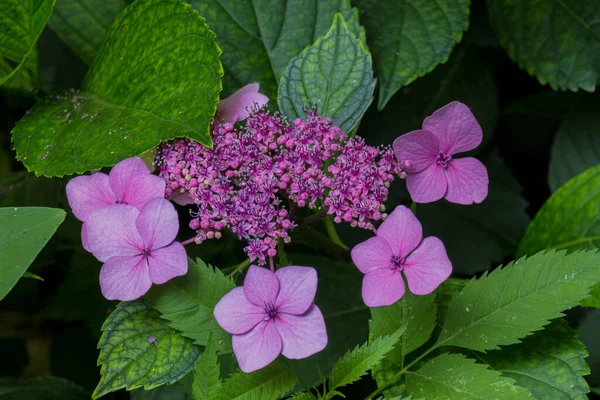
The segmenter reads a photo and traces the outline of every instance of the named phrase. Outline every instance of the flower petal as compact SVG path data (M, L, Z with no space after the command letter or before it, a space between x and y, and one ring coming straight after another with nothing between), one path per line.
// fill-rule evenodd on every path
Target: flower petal
M288 266L277 270L275 274L279 280L280 287L276 302L277 311L297 315L304 313L311 305L316 294L318 279L316 269L309 267L293 266Z
M123 257L119 256L110 258L103 266L100 272L100 285L103 296L110 300L130 301L137 299L142 296L148 291L152 284L149 277L146 260L144 256Z
M179 221L177 213L172 203L163 198L155 198L150 201L144 206L136 220L135 225L143 241L145 250L157 249L168 245L174 241L179 229Z
M236 122L244 120L248 118L249 114L247 109L253 107L255 104L261 107L268 103L268 97L258 92L259 88L259 83L252 83L243 87L227 98L220 100L217 106L217 115L216 119L218 123L230 123L235 124Z
M415 174L409 173L406 180L407 182L407 188L411 196L412 200L418 203L429 203L442 199L446 193L447 189L447 180L443 168L435 163L424 170Z
M369 272L363 277L362 292L362 297L365 304L369 307L387 306L393 304L401 298L405 291L405 286L401 274L396 270L391 268L387 269L382 268Z
M85 231L82 235L82 239L85 238L86 248L89 251L100 261L105 262L111 257L120 256L134 256L140 254L143 249L143 242L136 228L135 223L140 211L132 205L116 204L96 211L91 214L83 226Z
M169 245L156 250L152 250L148 257L149 274L151 281L155 284L162 284L175 277L185 275L188 269L188 261L186 252L182 244L178 242L173 242Z
M245 297L243 287L236 287L224 296L216 305L214 311L215 319L222 328L229 333L234 334L243 334L249 331L266 318L266 312L261 308L249 302Z
M76 218L81 221L85 222L91 213L100 209L116 203L116 197L109 185L109 179L108 175L101 173L96 173L88 176L81 176L71 179L66 186L66 192L69 204Z
M300 359L308 357L322 350L326 347L328 340L324 318L319 308L313 304L303 315L278 314L275 321L275 324L283 342L282 354L289 359Z
M188 191L184 191L184 192L178 194L174 197L171 198L171 202L172 201L177 204L183 206L187 205L194 204L194 200L191 197Z
M259 267L251 265L244 280L244 292L248 300L252 303L260 307L264 307L266 303L270 303L275 304L280 287L279 281L275 273L265 268Z
M432 292L443 282L449 277L452 271L452 266L442 241L435 237L427 237L422 242L418 248L408 257L405 263L403 272L405 273L409 289L413 293L419 295L424 295Z
M417 130L405 134L397 138L393 143L393 149L398 162L409 161L412 165L409 172L420 172L436 161L437 155L439 151L438 146L438 140L434 134L426 130Z
M421 240L422 236L422 226L411 210L404 206L397 206L394 210L385 220L377 230L377 237L385 239L391 248L393 255L404 257L417 247ZM389 253L385 253L383 256L387 257ZM389 257L387 265L389 265Z
M81 233L82 247L87 251L91 253L91 251L89 247L87 235L87 230L85 227L85 222L82 224Z
M468 107L462 103L454 101L439 109L424 120L422 127L434 133L439 141L440 150L449 155L467 151L474 149L481 143L483 136L481 127Z
M448 167L445 171L448 184L448 188L445 199L451 202L465 205L469 205L475 203L480 203L487 197L489 180L486 167L478 160L474 158L468 157L467 158L453 159L448 163Z
M117 199L123 202L134 206L141 210L146 203L152 199L157 198L164 198L166 182L161 178L151 174L143 160L138 157L133 157L124 160L115 165L109 174L110 185Z
M234 335L232 339L232 346L241 370L246 373L249 373L262 368L274 361L281 352L282 348L282 342L281 337L272 319L260 323L247 333L240 335Z
M375 236L367 240L356 245L351 252L351 257L354 263L361 272L365 274L375 269L382 268L389 268L392 255L393 255L392 250L387 240L379 236ZM382 226L386 223L384 222L381 226Z

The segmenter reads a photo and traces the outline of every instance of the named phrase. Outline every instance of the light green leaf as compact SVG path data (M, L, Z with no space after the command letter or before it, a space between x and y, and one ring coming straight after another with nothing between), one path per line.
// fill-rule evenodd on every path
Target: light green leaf
M195 10L177 0L148 0L135 2L122 13L113 25L101 50L85 79L82 92L53 97L34 106L30 115L25 116L12 131L14 145L18 156L29 170L45 176L61 176L113 165L122 159L144 153L161 141L184 136L210 146L209 124L214 115L221 85L222 68L218 58L220 50L214 42L214 35Z
M56 0L3 0L0 16L0 59L8 59L17 66L8 72L5 68L0 68L0 86L17 73L24 67L28 69L28 73L36 80L38 75L37 66L37 53L35 45L51 14Z
M147 390L166 384L172 384L187 374L194 366L201 351L199 346L194 345L191 340L184 337L177 331L169 327L166 321L160 318L160 313L151 307L143 300L120 303L102 326L103 334L98 345L100 352L98 363L101 367L102 376L92 396L95 399L122 388L129 390L141 387ZM152 337L156 343L150 342Z
M30 379L24 379L22 380L10 378L0 378L0 399L15 400L19 399L28 400L85 400L89 399L89 393L79 386L59 377L47 376Z
M218 269L208 266L198 259L196 263L189 259L188 270L186 275L171 280L162 285L154 285L145 297L153 307L162 313L162 318L168 320L170 326L182 332L184 336L194 339L195 344L206 345L210 336L215 342L215 348L218 352L231 351L231 335L224 331L217 323L213 314L214 307L221 298L236 286L234 282L228 278Z
M481 277L470 281L460 293L454 296L450 304L436 347L447 346L456 346L481 351L496 349L501 345L517 344L523 338L540 329L552 319L562 316L562 311L573 306L588 296L591 286L600 281L600 253L594 251L574 253L567 255L565 251L553 251L545 254L538 253L526 259L520 259Z
M221 386L220 369L217 355L216 354L214 341L209 339L208 344L196 364L196 368L193 376L192 387L192 393L194 400L210 400L214 398L218 392Z
M372 51L380 85L378 108L383 109L392 96L402 87L431 71L439 64L446 62L454 45L461 41L463 32L468 28L469 0L440 0L436 1L424 0L358 0L356 4L361 11L361 17L367 31L368 44Z
M101 47L105 37L115 19L127 4L126 0L56 0L54 11L49 21L49 25L64 42L88 65L92 64Z
M347 22L352 33L357 37L364 38L364 29L358 24L358 11L350 7L350 0L316 0L311 2L287 0L257 0L244 2L237 0L192 0L191 4L206 18L208 25L217 33L217 42L223 50L222 61L227 72L224 78L225 93L229 94L247 84L256 81L260 83L262 92L272 99L277 98L277 86L283 72L292 58L298 55L308 46L314 43L318 37L325 34L330 27L336 13L341 13Z
M10 291L52 236L59 226L65 219L66 213L60 209L36 207L10 207L8 208L0 208L0 247L0 301Z
M397 302L390 306L371 308L372 319L370 325L370 333L372 337L376 338L384 335L388 335L400 328L404 324L406 324L406 330L395 349L388 353L386 358L393 363L402 366L405 356L425 343L430 337L436 325L436 314L435 293L424 296L418 296L408 292Z
M515 385L512 379L503 377L497 372L489 369L484 365L475 363L475 361L458 354L450 354L446 353L430 360L417 371L408 371L406 380L408 392L417 397L421 396L428 399L463 400L479 399L484 400L531 400L529 393L522 388Z
M600 61L598 54L600 47L600 27L596 24L597 10L597 2L593 0L551 0L547 1L531 0L488 0L487 5L489 18L501 44L515 63L535 77L543 84L549 84L555 90L559 89L576 91L580 88L593 93L599 77Z
M557 320L541 331L536 333L519 344L506 347L499 351L492 351L487 353L478 353L477 357L489 365L492 369L501 372L503 376L514 379L518 385L525 388L537 399L566 399L581 400L586 399L590 388L582 376L590 374L590 369L584 360L588 354L583 344L578 340L576 331L569 327L568 323L563 320Z
M277 361L264 368L250 373L237 372L225 381L214 400L276 400L293 389L296 383L296 373L288 366Z
M312 393L306 392L303 392L295 394L291 397L291 400L316 400L316 398Z
M333 118L334 122L346 132L350 132L359 122L371 102L375 84L373 76L371 56L366 46L349 31L341 14L336 14L333 24L327 34L318 40L290 62L283 75L279 86L278 103L282 113L290 119L305 117L304 108L313 105L318 107L319 114Z

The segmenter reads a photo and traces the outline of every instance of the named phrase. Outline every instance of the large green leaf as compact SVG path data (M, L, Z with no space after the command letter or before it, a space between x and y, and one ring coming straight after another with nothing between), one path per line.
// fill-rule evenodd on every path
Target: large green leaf
M60 224L64 221L66 214L62 209L35 207L11 208L0 208L0 253L0 301L10 291L54 233Z
M193 339L195 344L206 345L210 336L215 342L215 348L218 352L231 351L231 335L224 331L217 323L213 314L213 310L218 301L226 294L235 287L234 282L228 278L218 269L208 266L198 259L196 263L189 259L188 270L186 275L173 279L162 285L155 285L145 297L156 309L162 313L162 318L168 320L170 326L181 331L183 335Z
M436 347L451 345L481 351L496 349L501 345L517 344L523 338L540 329L552 319L562 316L562 311L573 306L588 296L591 286L600 282L600 253L593 251L572 253L567 256L566 251L553 251L545 254L541 252L526 259L518 260L481 277L470 281L460 293L452 298Z
M279 361L277 361L264 368L250 373L237 372L225 381L221 388L213 398L215 400L276 400L285 394L291 391L295 385L297 377L293 369Z
M115 19L127 4L126 0L56 0L54 11L49 21L49 25L64 42L88 65L92 64L101 47L105 37Z
M194 400L210 400L214 398L218 392L221 386L221 383L218 358L215 351L215 342L210 339L200 359L197 361L192 383L192 393Z
M102 365L101 371L102 377L93 394L94 399L122 388L133 389L141 387L149 389L165 384L172 384L180 379L193 369L200 352L200 347L193 344L191 340L182 336L181 333L169 327L166 321L160 318L160 313L151 307L143 300L120 303L106 321L103 327L103 334L98 345L100 352L98 363Z
M489 18L501 44L507 51L509 55L520 67L536 77L543 84L549 84L553 89L570 90L576 91L581 88L592 93L599 78L600 66L600 28L596 22L598 8L596 0L487 0Z
M192 0L191 4L206 18L209 25L217 34L217 42L223 50L222 61L227 72L224 78L225 93L231 93L250 82L259 81L262 92L272 99L277 98L277 86L281 76L291 59L301 53L305 48L313 43L330 28L335 13L341 13L356 37L364 38L364 29L358 25L358 10L351 8L349 0L316 0L311 2L288 0L256 0L250 1L228 0Z
M418 371L408 371L406 380L408 392L417 397L422 396L429 399L464 400L480 399L485 400L527 400L531 398L528 392L514 384L512 379L503 377L497 372L489 369L484 365L475 363L475 361L458 354L443 354L427 362Z
M135 2L122 13L113 25L103 46L85 80L82 92L53 97L36 105L30 115L23 118L13 130L13 140L17 154L28 169L45 176L60 176L113 165L124 158L141 154L164 140L185 136L207 145L211 144L209 132L210 122L214 115L221 85L222 68L218 58L220 50L214 42L214 35L195 10L177 0L149 0Z
M305 108L315 104L318 108L319 114L331 117L345 132L350 132L359 122L372 100L375 83L373 76L371 56L366 46L349 31L340 13L335 15L333 24L327 34L318 40L290 62L283 75L279 86L278 103L282 113L291 119L305 117Z
M0 378L0 399L5 400L54 400L58 399L65 400L85 400L89 399L89 393L79 386L64 379L50 376L28 379L21 380L9 378Z
M504 348L500 351L493 351L486 353L478 353L477 357L505 376L514 379L518 385L527 389L536 399L568 399L579 400L587 399L586 395L589 391L589 387L582 375L587 375L591 372L585 360L588 355L584 345L578 340L576 331L569 327L568 323L563 320L557 320L521 343Z
M35 45L53 10L55 0L3 0L0 10L0 61L5 65L5 60L9 60L17 66L11 69L0 68L0 86L17 73L24 67L28 69L27 73L37 79L38 74L37 67L37 53Z
M431 71L437 64L446 62L454 45L461 40L463 31L468 28L469 0L440 0L436 1L424 0L359 0L355 2L361 11L361 17L366 28L368 44L372 51L380 85L378 108L383 109L392 96L402 87Z

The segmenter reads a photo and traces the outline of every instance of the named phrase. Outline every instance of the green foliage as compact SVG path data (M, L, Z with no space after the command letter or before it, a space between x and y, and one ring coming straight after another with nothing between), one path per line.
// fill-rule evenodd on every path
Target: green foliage
M228 278L218 269L208 266L198 259L195 263L189 258L187 274L169 281L162 285L154 285L145 297L155 309L162 313L162 318L168 320L170 326L180 331L185 336L193 339L195 344L206 345L211 337L215 342L215 348L217 352L231 351L231 335L224 331L217 323L213 314L213 310L218 301L235 286L234 282Z
M105 37L116 17L127 5L126 0L81 0L77 1L67 0L56 0L54 11L48 23L59 37L63 41L88 65L92 64L101 47Z
M523 343L506 347L499 351L492 351L487 353L478 353L477 357L505 376L514 379L518 385L525 388L537 399L587 399L586 393L589 392L589 387L582 375L589 375L590 369L584 360L588 354L583 344L578 340L576 331L569 327L568 323L563 320L556 320L541 331L524 340Z
M63 210L59 209L36 207L10 208L0 208L0 253L0 301L11 290L55 232L60 224L64 221L66 214Z
M257 0L249 2L243 2L236 0L191 0L192 6L197 9L217 35L217 41L223 52L221 59L227 72L224 78L225 93L229 94L250 82L260 82L262 92L272 99L277 98L277 86L283 72L292 58L298 55L308 46L314 43L318 37L325 34L330 27L335 14L339 12L349 24L349 28L355 36L364 39L365 34L358 22L358 11L350 7L350 0L318 0L311 2L302 2L290 0Z
M319 114L332 117L336 125L340 126L344 132L351 132L360 120L371 102L376 80L373 76L371 56L366 46L349 31L340 13L336 14L332 27L324 37L320 38L297 57L292 60L284 72L279 87L278 103L282 113L291 119L304 117L304 108L314 104L318 106Z
M102 365L101 371L102 377L93 394L93 399L98 398L107 393L123 388L130 390L141 387L149 389L165 384L171 384L182 378L193 368L200 353L200 347L193 344L191 340L182 336L180 332L170 328L157 311L142 300L120 303L108 318L103 326L103 334L98 345L100 352L97 364ZM150 342L150 338L154 338L155 343Z
M594 251L574 253L567 255L565 251L553 251L545 254L539 253L525 259L518 260L481 277L470 281L460 293L454 296L450 304L436 347L447 346L456 346L481 351L496 349L501 345L507 345L516 343L533 332L541 329L552 319L562 316L562 311L577 304L577 302L587 297L591 286L600 281L600 254Z
M210 400L214 398L218 392L221 386L218 358L215 351L215 344L213 340L209 340L207 345L199 360L197 361L192 383L192 393L194 400Z
M528 392L514 384L512 379L503 377L497 372L489 369L484 365L475 363L475 361L458 354L450 354L446 353L430 360L418 370L407 372L406 384L408 392L417 397L421 396L428 399L467 400L475 399L496 400L526 400L531 398Z
M438 64L446 62L454 45L461 41L462 33L468 28L469 0L439 0L434 2L427 0L360 0L355 2L361 11L362 20L366 28L368 44L372 51L380 85L378 108L383 109L392 96L401 88L434 69Z
M79 386L61 378L50 376L28 379L23 380L7 378L0 378L0 399L15 400L21 399L25 400L54 400L58 399L65 400L85 400L89 399L89 393Z
M443 325L445 320L449 305L453 297L462 290L469 281L469 280L450 277L450 278L443 282L436 290L436 296L437 316L438 324Z
M151 0L135 2L124 11L113 25L103 46L87 76L81 93L53 97L37 104L29 115L23 118L13 130L13 140L18 156L29 170L45 176L62 176L112 165L125 158L141 154L164 140L185 136L207 145L211 144L209 132L210 122L215 112L221 85L222 68L218 58L220 50L214 42L214 33L210 31L200 16L188 6L176 0Z
M130 396L130 400L191 400L192 398L187 392L185 387L179 380L177 383L170 385L164 385L150 390L138 389L131 391Z
M276 361L265 368L249 373L237 372L224 382L217 394L217 395L211 399L217 400L276 400L285 394L291 391L295 385L297 377L293 369L279 361Z
M595 22L597 10L597 2L593 0L585 0L575 1L571 0L553 1L525 0L488 0L487 5L489 18L497 34L500 44L505 48L509 55L520 67L536 77L541 84L548 84L555 90L569 90L576 91L580 88L593 93L599 77L600 65L598 54L600 47L600 31Z

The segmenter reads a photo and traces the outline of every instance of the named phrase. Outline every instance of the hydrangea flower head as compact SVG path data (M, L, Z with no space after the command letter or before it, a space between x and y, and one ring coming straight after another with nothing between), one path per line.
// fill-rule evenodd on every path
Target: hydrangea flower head
M401 136L394 141L393 148L399 164L411 166L405 169L407 176L407 187L413 201L420 203L428 203L444 198L450 202L467 205L481 202L487 197L489 180L486 168L480 161L472 157L454 158L455 154L475 149L482 142L482 129L468 107L462 103L454 101L441 108L425 119L421 130L413 131Z
M257 107L260 108L267 104L269 100L267 96L259 93L259 83L252 83L243 87L227 98L220 100L217 106L217 114L215 118L215 121L220 124L229 123L234 124L237 122L247 119L250 113L250 110Z
M356 245L351 252L351 256L356 266L364 274L362 290L363 302L370 307L375 307L391 305L397 301L404 295L405 289L403 274L406 279L410 292L419 295L425 295L431 293L444 281L451 275L452 266L442 242L437 237L428 237L422 240L422 226L409 209L403 206L398 206L386 219L377 230L376 236Z
M244 286L235 288L223 297L215 307L214 314L217 321L222 328L233 335L232 342L234 352L241 370L247 373L263 368L269 364L281 354L290 359L302 359L320 351L327 345L327 335L323 315L317 306L312 304L317 288L317 275L315 269L308 267L292 266L281 268L275 272L256 266L251 266L245 278Z
M153 284L162 284L174 277L184 275L187 271L188 265L186 253L182 244L174 241L179 228L178 217L173 205L163 198L155 198L147 203L141 211L131 205L119 204L103 208L91 214L84 225L82 232L86 249L104 264L100 273L100 284L102 293L107 299L126 301L137 299L146 293Z

